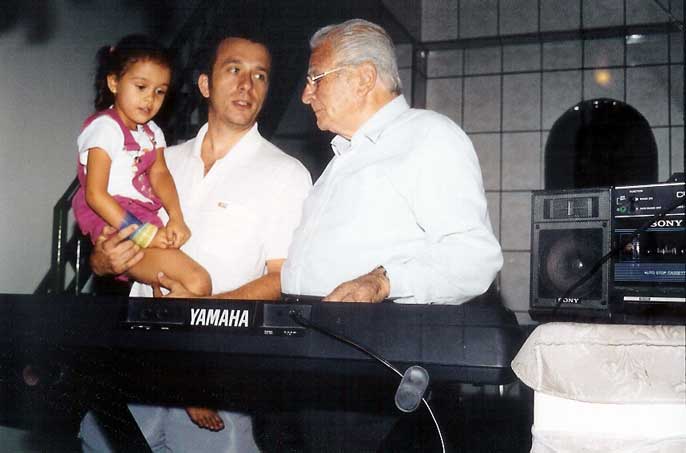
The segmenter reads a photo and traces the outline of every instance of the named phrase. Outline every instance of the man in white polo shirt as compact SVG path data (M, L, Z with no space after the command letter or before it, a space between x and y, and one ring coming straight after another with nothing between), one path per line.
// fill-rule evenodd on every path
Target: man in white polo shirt
M279 150L259 134L256 122L268 90L271 57L265 45L248 39L232 37L219 41L209 65L199 77L198 86L208 103L208 122L194 139L165 151L165 158L176 185L184 218L192 233L190 240L182 247L183 251L200 263L210 274L215 298L268 300L280 297L280 273L293 232L300 220L303 201L312 185L310 175L300 162ZM253 436L251 418L247 415L204 408L172 408L132 405L130 409L153 451L257 452ZM91 257L91 267L99 275L121 273L140 259L143 253L130 241L124 239L131 233L125 229L110 239L100 238ZM82 424L81 433L84 451L110 451L109 445L89 413ZM135 283L130 295L152 296L151 287ZM175 295L188 296L182 287L172 284Z

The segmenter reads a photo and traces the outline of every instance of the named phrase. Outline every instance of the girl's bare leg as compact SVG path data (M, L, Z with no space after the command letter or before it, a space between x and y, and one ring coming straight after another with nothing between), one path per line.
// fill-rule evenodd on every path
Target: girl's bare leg
M187 289L197 296L209 296L212 292L211 278L206 270L190 257L178 249L162 249L149 247L144 250L144 258L126 273L135 280L148 284L155 284L159 282L157 276L160 271L170 278L179 282Z

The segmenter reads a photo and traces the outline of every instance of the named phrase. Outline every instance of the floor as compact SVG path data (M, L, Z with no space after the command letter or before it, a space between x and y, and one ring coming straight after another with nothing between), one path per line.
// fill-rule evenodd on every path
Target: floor
M264 452L356 452L413 452L442 451L434 423L425 408L421 407L415 413L398 416L400 411L389 411L385 416L325 409L304 410L292 413L268 414L257 414L256 425L261 433ZM432 398L431 404L440 425L447 451L478 453L483 452L529 452L531 442L530 433L533 412L531 391L516 382L506 387L461 385L451 390L456 399ZM0 426L0 452L25 453L41 452L70 453L80 451L76 436L78 425L78 413L74 411L60 411L60 407L40 409L46 403L25 398L20 401L8 401L6 389L2 389L3 426ZM27 408L36 413L43 412L43 418L21 413ZM7 414L13 409L18 412Z

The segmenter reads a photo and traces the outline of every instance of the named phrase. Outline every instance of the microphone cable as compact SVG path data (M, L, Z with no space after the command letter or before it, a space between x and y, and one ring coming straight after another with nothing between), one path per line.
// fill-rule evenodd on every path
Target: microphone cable
M574 292L578 288L588 281L611 257L623 249L642 233L646 231L652 224L662 219L668 214L683 204L685 200L677 199L673 204L653 216L646 222L634 231L628 239L616 247L612 248L609 252L599 259L591 269L575 283L568 288L558 299L552 311L551 316L555 316L563 301Z
M304 327L309 328L349 345L381 363L401 377L403 379L403 374L387 360L369 348L348 338L341 334L332 331L324 327L318 325L304 318L297 309L291 309L288 314L294 321ZM427 400L422 395L422 401L427 409L435 425L442 449L442 453L446 453L445 445L441 430L438 422Z

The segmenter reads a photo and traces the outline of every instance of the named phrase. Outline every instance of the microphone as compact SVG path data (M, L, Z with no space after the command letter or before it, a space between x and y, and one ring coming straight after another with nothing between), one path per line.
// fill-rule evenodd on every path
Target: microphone
M397 408L403 412L409 413L415 411L421 403L424 394L429 384L429 374L423 367L415 365L410 367L405 371L395 395L395 403Z

